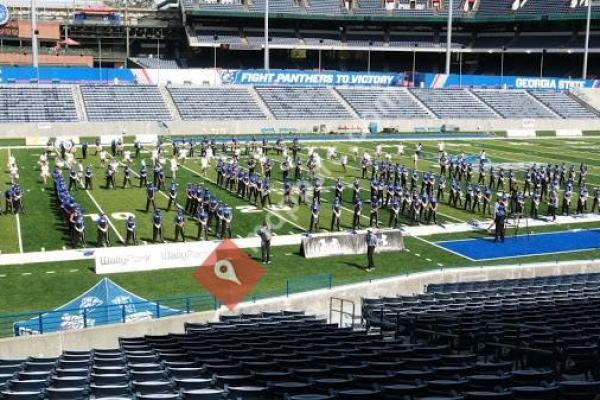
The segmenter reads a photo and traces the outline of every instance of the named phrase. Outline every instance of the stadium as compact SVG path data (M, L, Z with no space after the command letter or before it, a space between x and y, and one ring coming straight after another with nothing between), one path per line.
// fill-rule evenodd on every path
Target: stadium
M152 1L0 0L0 370L0 400L76 400L99 399L182 400L325 400L329 399L468 400L600 400L600 108L600 4L592 0L176 0Z

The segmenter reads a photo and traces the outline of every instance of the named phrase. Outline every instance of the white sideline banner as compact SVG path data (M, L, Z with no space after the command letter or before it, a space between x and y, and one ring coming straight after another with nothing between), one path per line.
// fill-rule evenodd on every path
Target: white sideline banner
M507 137L512 138L535 138L536 136L536 131L532 129L511 129L507 130Z
M110 145L114 139L115 143L116 142L120 139L122 139L122 135L101 135L100 138L100 144L105 145Z
M48 143L49 137L50 136L26 136L25 140L26 146L44 146Z
M95 270L96 274L110 274L114 273L148 271L153 270L192 267L199 267L211 254L221 242L215 242L205 241L199 242L195 241L186 243L172 243L145 245L128 247L98 248L95 252Z
M158 142L158 135L150 134L140 134L135 136L136 140L140 142L141 143L146 144L151 143L149 144L154 144Z
M556 137L579 137L583 136L582 131L583 130L577 129L557 129L556 132Z

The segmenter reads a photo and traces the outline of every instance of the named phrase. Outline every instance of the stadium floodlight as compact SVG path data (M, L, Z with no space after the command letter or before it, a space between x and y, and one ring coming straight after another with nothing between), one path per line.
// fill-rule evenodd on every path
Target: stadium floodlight
M452 30L453 8L453 0L448 0L448 9L447 28L447 32L446 55L445 74L450 74L451 54Z
M270 65L269 58L269 0L265 0L264 24L264 69L269 70L270 68L269 63Z
M38 34L37 17L36 0L31 0L31 25L32 47L32 64L34 68L39 69L38 41ZM38 79L39 82L39 76Z

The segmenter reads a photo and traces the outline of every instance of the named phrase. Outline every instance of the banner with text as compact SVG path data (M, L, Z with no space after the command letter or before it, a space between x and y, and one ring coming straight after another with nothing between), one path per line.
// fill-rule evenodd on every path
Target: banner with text
M220 242L191 242L187 243L174 243L127 247L101 248L97 249L95 253L95 270L96 274L106 274L126 272L131 272L190 267L197 267L201 265L218 246Z
M444 74L416 74L415 79L415 86L422 86L432 88L443 88L447 89L452 88L501 88L505 87L511 89L526 89L567 90L579 88L596 88L600 87L600 80L587 80L552 77L533 77L511 76L474 75Z
M403 86L407 85L406 74L402 73L369 73L355 72L323 71L277 70L227 70L221 72L221 80L223 84L254 85L309 86Z

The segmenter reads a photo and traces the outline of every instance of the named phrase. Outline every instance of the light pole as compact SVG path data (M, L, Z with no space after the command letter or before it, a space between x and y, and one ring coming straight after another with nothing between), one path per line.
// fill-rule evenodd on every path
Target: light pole
M126 63L129 58L130 54L130 29L129 25L128 8L128 0L125 0L125 23L126 43Z
M449 0L448 5L447 31L446 53L445 74L450 74L451 54L452 32L453 7L453 0Z
M462 45L461 50L459 53L459 88L462 88L462 71L463 57L464 45L463 47Z
M416 48L418 45L418 43L414 43L413 46L413 50L412 69L412 80L413 88L415 85L416 65Z
M99 61L99 73L100 81L101 83L103 79L102 74L102 50L101 37L99 37L98 40Z
M321 73L322 69L322 51L323 39L319 39L318 58L318 72Z
M217 67L217 43L218 37L219 36L215 35L213 37L214 42L213 45L213 68L216 69Z
M157 50L158 68L157 81L157 85L160 85L160 75L161 69L160 50L160 38L157 38Z
M31 0L31 25L32 47L32 65L36 70L37 80L39 84L39 65L38 42L38 36L37 17L36 0Z
M503 86L504 72L504 60L506 47L503 46L501 50L501 61L500 70L501 82L501 86Z
M269 46L269 0L265 0L264 24L264 69L269 71L270 67Z
M584 48L584 53L582 73L582 79L587 79L588 58L589 48L590 31L591 25L591 20L592 0L588 0L587 10L586 23L585 43Z
M540 78L544 77L543 76L544 60L544 56L546 52L546 49L542 49L540 63Z
M372 42L369 42L368 52L367 65L367 69L370 74L371 71L371 50Z

